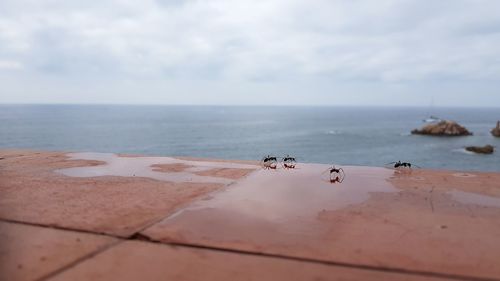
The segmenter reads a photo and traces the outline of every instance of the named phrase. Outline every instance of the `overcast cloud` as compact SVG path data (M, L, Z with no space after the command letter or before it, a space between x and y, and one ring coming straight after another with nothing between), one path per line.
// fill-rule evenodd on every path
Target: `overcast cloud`
M166 0L122 1L112 0L90 1L43 1L1 0L0 8L0 103L107 103L224 104L276 104L429 105L433 100L436 105L465 106L500 106L500 1L420 0L272 1L196 1Z

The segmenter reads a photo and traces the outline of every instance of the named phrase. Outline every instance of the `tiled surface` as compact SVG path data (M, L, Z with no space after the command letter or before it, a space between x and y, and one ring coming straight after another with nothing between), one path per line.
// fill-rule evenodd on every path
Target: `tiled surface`
M356 269L281 259L208 250L187 248L140 242L125 242L84 262L65 272L54 277L49 281L60 281L67 280L78 281L91 280L96 281L119 280L123 281L141 280L145 281L160 280L215 280L257 280L261 281L268 280L341 280L345 281L364 280L446 280L438 278L427 278L379 271Z
M152 223L166 216L177 208L208 193L224 187L225 184L193 182L170 182L141 177L104 176L96 177L70 177L53 171L65 168L90 166L95 167L104 166L103 162L92 160L71 160L63 153L59 153L20 151L16 152L0 151L0 157L5 157L0 162L0 219L51 225L68 228L103 233L125 237L129 236ZM211 175L211 170L203 170L206 174ZM234 170L242 175L240 170ZM163 170L167 174L168 168ZM220 171L214 170L214 174Z
M222 192L215 194L212 198L194 203L172 216L145 230L143 234L154 240L172 243L189 244L305 258L327 261L402 269L406 270L491 278L500 278L500 185L500 174L468 174L448 172L416 171L399 172L381 168L344 167L347 175L343 184L331 184L320 177L325 167L315 165L301 165L298 170L258 171Z
M49 228L12 223L0 222L0 280L13 281L37 280L86 256L116 242L115 238L99 235L90 234L59 230Z
M444 171L408 170L397 171L383 168L345 167L346 179L342 184L329 184L325 165L299 164L297 170L253 171L247 166L255 163L238 161L233 163L217 160L163 158L128 156L130 160L109 156L107 160L98 157L81 160L70 159L63 152L0 151L0 280L45 280L44 276L60 280L414 280L451 276L470 280L481 278L500 280L500 173L461 173ZM69 168L75 174L64 175L61 171ZM135 241L147 238L154 241Z

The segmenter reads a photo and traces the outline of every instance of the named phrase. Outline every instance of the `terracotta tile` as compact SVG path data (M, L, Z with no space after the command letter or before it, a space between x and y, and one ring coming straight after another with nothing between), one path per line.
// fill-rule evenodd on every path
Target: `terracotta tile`
M106 175L106 162L99 159L70 160L65 154L54 152L10 151L2 150L0 156L6 158L0 161L0 218L8 220L34 223L115 235L127 237L171 213L178 208L199 197L223 187L234 180L227 177L218 177L215 171L205 177L193 175L199 179L219 180L223 183L185 182L171 182L125 174L121 176ZM104 176L88 177L69 177L56 171L69 168L78 169L88 168L92 172L104 172ZM147 172L145 176L152 175L170 179L170 173L176 176L177 165L170 170L165 166L162 172L156 172L152 166L150 171L146 171L144 167L137 167L138 171ZM213 168L209 167L189 165L196 172ZM125 172L133 173L134 166L124 165ZM130 161L141 162L139 158L131 156ZM185 164L187 160L179 160ZM190 175L184 172L183 176Z
M381 168L345 167L346 177L342 184L331 184L322 172L328 167L320 165L304 164L295 170L258 171L221 192L214 194L212 198L196 202L157 224L145 230L143 234L155 240L185 244L200 245L329 261L408 270L500 279L500 187L500 173L463 173L419 170L409 171L397 171Z
M341 267L289 260L200 249L196 249L141 242L125 242L100 254L94 258L86 261L54 277L49 281L73 280L71 281L88 280L98 281L103 280L140 280L144 281L155 280L235 280L329 280L445 280L436 278L427 278L416 276Z
M0 280L18 281L31 280L36 280L61 268L72 263L81 258L114 243L117 239L104 236L52 229L43 227L31 226L13 223L0 222Z

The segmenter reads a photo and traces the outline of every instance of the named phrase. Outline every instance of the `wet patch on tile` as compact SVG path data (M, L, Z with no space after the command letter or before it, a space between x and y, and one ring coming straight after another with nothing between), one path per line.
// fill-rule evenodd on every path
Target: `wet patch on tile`
M90 167L75 167L56 170L57 173L72 177L91 177L110 176L151 178L157 180L179 183L186 182L215 183L224 184L229 184L233 182L232 178L225 176L217 176L217 172L200 174L200 172L206 172L215 169L242 169L253 170L260 167L254 165L225 162L217 162L195 161L184 160L168 157L123 157L108 153L73 153L68 156L73 160L85 160L102 161L106 164Z
M331 184L322 173L329 166L313 164L301 164L299 169L291 170L260 170L203 200L195 202L142 232L146 236L158 241L242 250L258 253L274 254L336 262L469 276L493 277L500 275L500 269L493 266L500 257L500 246L496 237L500 234L500 225L494 223L500 219L500 214L495 208L477 209L454 201L448 192L461 180L446 172L434 173L426 170L402 172L383 168L343 167L347 176L342 184ZM488 182L490 174L474 178ZM464 188L472 187L470 183L462 183ZM495 186L484 185L487 192ZM483 238L479 244L478 237Z
M452 199L463 204L470 204L487 207L493 207L500 208L500 198L496 197L479 194L471 193L472 192L467 192L456 190L452 190L454 191L449 191L448 194L450 194Z
M93 170L94 168L106 166L106 160L114 159L114 154L96 154L101 157L84 154L81 160L69 160L65 153L47 152L36 153L35 152L4 152L0 155L16 155L21 154L26 156L6 159L0 170L0 219L62 227L70 229L90 231L126 237L169 215L180 207L221 188L236 180L222 177L211 177L224 183L196 182L175 182L158 180L145 177L110 176L86 177L70 177L53 171L71 168L83 168ZM194 167L196 161L179 160L181 166L190 174L212 170L216 167L232 167L231 163L224 162L213 164L209 161L202 161L203 167ZM134 170L134 165L126 164L125 170ZM173 158L173 165L179 165L178 160ZM195 176L204 180L210 177ZM165 173L156 171L157 174L165 175ZM133 160L140 157L129 157ZM147 170L155 168L147 166Z

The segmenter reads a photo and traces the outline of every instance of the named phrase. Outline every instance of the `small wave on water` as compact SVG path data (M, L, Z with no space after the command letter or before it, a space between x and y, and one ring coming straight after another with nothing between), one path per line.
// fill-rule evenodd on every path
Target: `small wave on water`
M489 132L498 118L498 109L441 108L442 116L447 115L466 124L475 134L471 136L454 138L409 135L412 129L418 127L423 116L428 116L424 108L377 108L307 107L171 106L54 105L0 105L0 148L30 148L40 150L91 151L148 155L185 156L230 159L261 159L263 155L272 152L288 153L304 157L302 161L314 163L328 163L333 162L354 165L371 165L403 159L427 168L440 168L469 171L500 171L500 153L496 152L487 156L473 154L462 149L468 145L480 145L491 144L500 148L500 140L491 136Z
M340 131L336 130L331 130L324 132L328 135L340 135L341 133Z
M464 148L459 148L457 149L453 149L452 152L462 153L465 154L472 155L476 155L476 153L469 151L468 151Z

